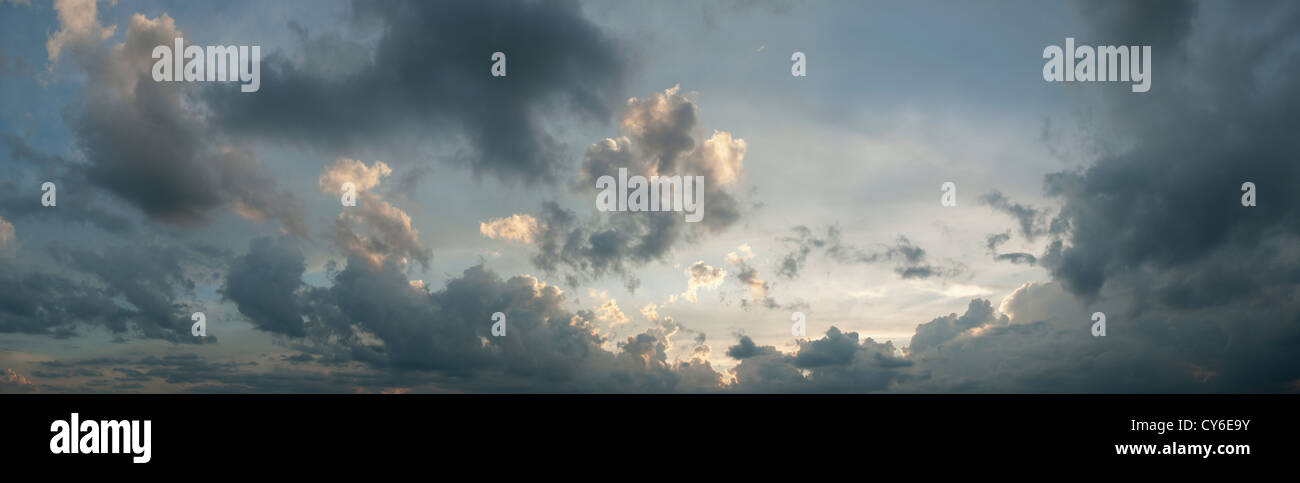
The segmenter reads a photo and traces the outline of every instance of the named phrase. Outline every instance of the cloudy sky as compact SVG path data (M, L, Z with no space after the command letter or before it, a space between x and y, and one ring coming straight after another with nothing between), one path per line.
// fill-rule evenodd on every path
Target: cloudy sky
M0 392L1300 392L1300 197L1291 189L1300 176L1300 6L1292 2L1102 2L558 1L212 2L4 0L0 7ZM154 82L152 50L179 37L188 45L260 45L260 88L249 94L230 82ZM1079 45L1151 45L1151 90L1134 94L1128 82L1045 82L1043 50L1069 37ZM702 221L690 224L682 212L601 212L596 179L619 171L704 177ZM806 77L791 76L793 52L805 53ZM506 76L492 76L493 52L506 53ZM357 206L343 206L341 184L354 185ZM1255 183L1256 205L1242 206L1244 182ZM192 336L193 314L203 313L207 336ZM1106 336L1092 335L1095 311L1105 314ZM947 182L955 185L956 207L940 203ZM56 205L42 206L46 181L55 185ZM505 336L492 334L496 312L505 313ZM799 313L807 335L791 333Z

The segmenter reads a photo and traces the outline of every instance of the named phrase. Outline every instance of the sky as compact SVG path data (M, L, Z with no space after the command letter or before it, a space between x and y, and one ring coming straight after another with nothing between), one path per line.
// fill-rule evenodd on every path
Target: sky
M509 393L879 393L1275 393L1300 391L1300 198L1290 188L1300 177L1300 5L1286 1L1202 2L517 1L0 1L0 392ZM188 46L259 46L258 89L244 93L240 82L158 82L153 51L179 38ZM1150 91L1134 93L1131 82L1048 82L1044 50L1073 45L1150 47ZM692 223L684 212L601 211L600 178L629 174L703 177L701 220Z

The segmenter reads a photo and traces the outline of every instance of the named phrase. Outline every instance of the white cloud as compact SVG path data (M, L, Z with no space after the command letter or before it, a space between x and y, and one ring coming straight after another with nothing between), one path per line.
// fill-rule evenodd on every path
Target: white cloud
M691 302L698 302L698 292L701 288L714 289L721 285L726 275L726 271L722 269L710 266L701 261L697 261L686 269L685 273L688 277L688 288L681 296Z
M499 239L515 241L527 244L531 244L539 232L539 223L533 216L525 214L515 214L509 217L494 219L487 222L480 222L480 233L490 239Z

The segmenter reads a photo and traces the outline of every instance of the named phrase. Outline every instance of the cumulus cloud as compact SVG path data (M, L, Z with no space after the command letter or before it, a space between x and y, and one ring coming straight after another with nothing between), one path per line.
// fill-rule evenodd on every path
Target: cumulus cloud
M1044 191L1061 205L1048 221L1040 209L1019 205L997 194L985 198L989 205L1013 216L1023 237L1048 235L1049 244L1037 261L1049 271L1054 281L1023 285L999 305L1007 320L991 316L987 307L973 302L965 316L940 318L918 329L911 352L925 372L909 387L940 391L1163 392L1274 392L1290 390L1300 378L1294 342L1300 334L1300 306L1295 302L1297 257L1299 198L1292 189L1268 189L1278 181L1300 179L1294 158L1297 139L1281 134L1296 123L1299 64L1277 61L1281 45L1294 45L1298 33L1280 26L1300 17L1300 11L1284 2L1263 5L1231 21L1261 22L1269 27L1229 34L1217 27L1209 3L1161 3L1081 2L1079 9L1100 38L1128 39L1133 44L1154 46L1153 70L1167 73L1140 103L1117 90L1098 93L1099 113L1120 132L1131 134L1122 148L1106 150L1087 168L1049 174ZM1240 206L1240 184L1249 180L1276 198L1253 207ZM1108 323L1107 337L1090 336L1091 312L1104 312ZM1007 237L989 238L991 250Z
M617 301L613 299L609 299L600 306L595 309L596 320L607 323L609 327L613 328L630 322L630 318L625 315L618 306Z
M688 288L681 296L691 302L698 302L698 293L701 288L710 289L715 289L722 284L726 275L726 271L720 268L710 266L701 261L697 261L687 268L685 272L688 278Z
M365 192L378 187L383 178L390 176L392 172L391 168L385 163L381 161L375 161L370 167L358 160L340 157L327 167L318 179L318 185L322 192L339 195L343 194L345 183L351 183L358 192Z
M329 391L432 387L479 391L740 392L1274 392L1300 388L1300 226L1296 126L1300 103L1300 65L1292 61L1300 9L1286 2L1229 10L1211 3L1084 3L1078 10L1093 26L1091 37L1155 46L1156 85L1139 99L1126 89L1080 88L1100 120L1120 134L1114 149L1100 150L1080 168L1051 174L1043 181L1051 209L1017 203L996 190L980 200L1013 222L989 230L983 245L996 260L1038 264L1051 279L1025 283L1001 301L976 299L948 316L921 317L905 351L837 326L786 351L744 335L724 352L737 363L725 372L712 368L707 340L650 303L639 310L652 327L615 338L601 330L630 323L614 299L575 308L558 287L531 275L501 276L481 264L429 284L409 278L403 258L428 263L409 216L386 200L388 165L341 158L316 180L333 197L345 179L359 186L359 205L344 209L331 236L348 260L342 271L330 264L318 285L303 284L306 265L300 238L259 238L231 260L146 237L87 248L49 248L56 271L33 270L22 257L0 258L0 332L69 337L84 327L103 328L114 336L195 342L188 334L193 295L214 266L227 267L220 294L256 327L295 352L274 356L277 363L350 368L328 374L254 372L234 363L177 355L40 367L54 376L112 378L121 387L157 380L197 391ZM357 4L355 19L375 22L373 50L294 31L310 43L297 58L284 53L267 58L260 95L242 97L226 87L155 83L148 80L149 49L181 34L171 17L131 16L123 43L105 46L115 27L98 23L94 2L56 2L59 22L45 45L55 75L66 65L85 73L85 97L65 110L73 136L69 160L31 149L25 136L3 134L13 158L46 168L78 197L60 199L60 214L120 235L131 220L98 216L95 195L110 196L167 225L193 226L225 207L250 220L275 220L289 233L305 233L295 199L264 175L257 155L235 139L270 139L327 151L321 159L414 139L451 143L449 159L478 173L510 180L557 180L568 168L549 129L577 118L607 118L624 72L619 46L582 16L578 6L503 2ZM736 225L748 144L727 132L699 130L696 97L675 88L623 102L617 132L591 145L577 167L576 191L593 194L593 180L623 167L644 174L706 175L705 221L687 225L678 213L624 213L584 216L549 202L539 212L483 221L481 235L530 244L538 267L576 278L614 275L634 279L631 270ZM800 226L784 240L792 250L772 266L780 278L795 279L812 256L847 265L877 263L905 278L947 278L963 273L961 264L937 260L905 236L872 246L845 242L834 224L822 231ZM0 180L0 247L13 243L12 226L38 217L29 188ZM748 304L772 299L751 249L729 254L726 269L749 293ZM454 48L500 40L510 54L510 77L490 81L486 53ZM1046 241L1039 254L1001 252L1016 234L1026 242ZM1247 180L1259 186L1259 206L1241 207L1239 188ZM1108 337L1092 337L1088 330L1096 310L1108 316ZM491 313L506 312L510 336L493 338ZM342 66L318 60L346 52L359 69L325 72ZM29 386L30 379L11 370L0 376L0 385ZM699 289L723 269L706 266ZM1252 29L1222 29L1228 20Z
M298 305L298 292L304 285L300 277L305 269L304 255L288 240L280 239L260 238L252 241L247 254L235 258L230 264L222 292L225 299L235 302L239 312L261 329L269 332L295 336L305 336L301 309Z
M252 243L248 254L236 259L225 294L257 328L290 336L290 345L328 360L358 361L373 367L421 371L444 375L444 383L476 390L642 392L702 391L719 388L721 377L705 360L668 361L672 336L682 330L678 323L662 317L653 328L618 343L620 350L614 353L602 347L610 340L596 327L597 320L617 327L629 321L612 299L594 310L567 311L564 293L556 287L526 274L503 279L482 265L470 267L439 291L414 287L395 262L387 259L378 270L354 254L344 269L331 275L328 287L301 287L302 255L278 242L265 240ZM507 315L507 337L492 337L490 316L497 311ZM283 307L269 307L270 299L282 299Z
M660 318L659 309L658 305L654 303L649 303L641 308L640 311L641 315L647 320L653 322L658 322Z
M759 346L747 337L742 337L739 343L728 350L728 355L741 361L728 372L734 381L733 390L744 392L874 392L888 389L895 383L908 377L907 370L912 363L895 355L895 349L890 342L879 343L870 338L861 339L856 332L845 333L833 325L822 338L813 340L800 340L793 354L785 354L771 346Z
M909 354L918 354L931 350L938 350L943 343L955 338L973 329L992 324L1006 325L1009 321L1005 316L997 316L989 300L971 300L965 315L950 314L946 316L933 319L929 322L918 325L908 347Z
M39 388L27 377L17 373L11 368L6 368L4 372L0 374L0 394L8 394L35 393L40 392Z
M78 50L93 49L99 43L111 37L115 31L116 26L101 26L97 17L97 0L55 0L54 5L60 27L47 41L46 47L48 58L52 63L58 61L65 47Z
M630 278L627 269L665 258L680 243L723 231L738 221L741 215L740 204L730 190L741 178L746 145L742 139L733 138L730 133L716 132L702 143L697 143L693 135L698 107L693 96L681 92L677 86L641 99L629 99L620 119L620 136L603 140L590 146L580 167L574 190L588 195L594 203L597 193L595 182L602 176L617 177L619 168L626 168L631 176L705 176L702 205L703 219L697 223L685 222L683 213L670 211L609 213L586 220L553 202L546 203L537 218L540 231L536 237L538 251L533 259L537 266L549 272L566 270L569 283L613 274Z
M431 250L424 248L419 241L419 230L413 227L410 216L384 199L374 188L378 187L381 179L391 174L391 169L379 160L369 167L358 161L346 158L338 158L326 168L319 178L318 183L323 192L338 195L342 193L343 183L352 182L356 190L356 206L344 206L336 219L333 232L334 243L348 252L368 261L376 268L390 257L397 257L398 262L404 266L408 260L419 261L423 268L427 268L432 258Z
M141 210L152 219L183 226L206 223L215 209L224 206L254 221L273 220L280 222L285 231L299 236L306 233L299 200L291 193L280 190L272 178L263 173L258 159L249 149L230 140L208 122L209 108L195 98L197 88L188 83L159 83L151 80L152 49L158 45L171 45L173 39L184 36L171 17L165 14L151 20L137 13L129 18L124 43L105 46L115 27L100 25L94 0L62 0L56 3L60 29L51 35L47 47L52 66L62 58L70 58L85 74L85 102L72 111L72 123L78 147L88 163L75 165L69 176L74 181L82 179Z

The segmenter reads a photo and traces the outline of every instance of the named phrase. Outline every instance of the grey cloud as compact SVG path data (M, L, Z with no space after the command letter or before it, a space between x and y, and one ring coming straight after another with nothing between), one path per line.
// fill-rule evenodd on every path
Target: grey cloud
M620 344L623 350L615 353L601 347L608 339L597 331L591 311L570 312L563 307L565 297L559 289L527 275L502 279L482 265L471 267L441 290L431 291L413 286L397 264L389 260L377 267L352 255L343 271L331 274L331 286L296 289L303 271L300 254L270 241L254 241L248 254L236 260L231 279L278 281L261 284L250 283L249 290L265 290L267 297L284 299L287 307L279 311L267 310L264 298L226 292L259 328L285 333L286 320L306 319L305 334L294 348L329 359L343 358L394 371L420 371L444 376L449 384L483 390L540 391L695 391L718 387L720 380L705 361L668 362L665 352L681 325L669 320ZM491 336L492 313L506 313L506 337ZM249 272L253 264L266 268ZM709 384L709 373L717 377Z
M289 240L261 238L251 241L248 254L235 258L230 264L222 292L225 299L233 301L241 313L261 329L271 332L294 336L305 335L301 311L298 306L297 293L302 286L301 276L305 269L304 256Z
M1008 261L1015 264L1033 265L1037 262L1037 258L1032 254L1021 252L999 253L999 247L1004 243L1012 239L1009 230L1008 232L991 234L986 236L986 247L990 255L997 261Z
M420 1L356 2L352 5L354 23L362 28L372 27L378 38L373 45L351 46L361 40L330 38L304 45L306 62L300 65L285 55L271 54L263 61L261 89L254 96L210 88L205 95L222 127L238 134L306 144L337 154L407 142L419 144L431 137L443 143L467 142L466 150L453 161L467 166L477 175L488 174L511 182L554 181L565 168L562 145L551 133L548 120L560 111L581 118L604 121L611 113L627 69L619 43L585 18L576 2L543 3L507 0L435 2ZM361 63L346 74L317 71L339 56ZM507 54L507 76L491 77L491 53L499 51ZM364 56L355 54L358 49L374 49Z
M742 336L739 340L738 344L729 348L726 353L730 357L740 360L754 357L765 354L776 353L776 348L768 346L758 347L749 336Z
M1144 2L1126 2L1121 0L1077 1L1073 5L1088 21L1099 39L1115 39L1105 41L1125 45L1150 45L1169 55L1180 57L1187 39L1193 33L1193 23L1199 9L1199 2L1184 0L1160 0Z
M989 204L1016 217L1023 236L1046 234L1051 240L1039 260L1055 282L1025 285L1005 303L1013 323L983 325L976 336L948 336L979 321L953 319L928 328L946 340L937 351L915 339L922 376L909 388L943 391L1158 392L1276 392L1292 390L1300 376L1295 341L1300 340L1300 310L1291 294L1300 286L1294 247L1300 238L1300 196L1286 187L1300 177L1294 158L1299 146L1294 135L1300 99L1300 66L1277 49L1297 42L1297 31L1284 27L1300 20L1300 10L1285 2L1261 3L1232 13L1233 19L1198 17L1202 3L1088 3L1083 8L1094 22L1097 41L1153 46L1155 80L1151 91L1138 97L1125 89L1097 91L1105 121L1132 138L1128 149L1104 153L1088 167L1047 175L1044 192L1062 204L1050 221L1042 224L1041 212L993 196ZM1222 35L1215 23L1229 21L1266 25L1247 34ZM1093 338L1088 332L1092 310L1107 314L1109 336ZM1241 183L1252 180L1259 189L1259 206L1241 207ZM996 235L988 241L993 248L1003 241Z
M78 362L80 364L125 374L116 381L139 383L131 385L131 389L148 389L161 384L182 392L209 393L350 393L359 391L378 392L389 388L437 382L438 378L415 374L387 374L362 368L335 368L328 372L316 372L275 367L265 371L253 372L246 370L260 364L255 361L215 361L193 354L176 354L110 362L117 367L107 367L108 362ZM75 392L96 392L79 389ZM116 389L128 389L120 385Z
M63 338L74 336L79 324L100 325L121 338L136 336L186 343L216 342L215 336L202 339L190 336L191 314L198 308L183 299L192 296L196 285L190 271L215 264L219 256L193 247L172 247L145 244L103 247L99 252L56 245L49 248L52 260L64 270L45 270L0 258L0 332L42 334Z
M158 338L176 342L195 343L214 342L215 338L197 338L190 335L192 306L178 300L181 295L192 294L195 285L182 266L182 258L194 256L176 248L140 246L105 247L101 253L57 247L51 249L55 259L80 272L91 275L102 283L103 288L96 297L80 300L93 305L72 305L84 311L86 316L92 313L109 314L103 318L108 328L119 333L126 332L129 324L147 338ZM130 305L123 307L112 301L119 297ZM93 319L86 317L73 320Z
M1031 206L1023 205L1012 201L998 190L982 195L979 199L980 203L987 205L1016 219L1022 236L1032 242L1039 236L1045 234L1047 229L1045 225L1047 214L1044 210L1035 209Z
M1087 169L1050 174L1045 181L1046 192L1063 203L1052 223L1061 229L1040 261L1073 291L1086 296L1095 295L1109 279L1142 270L1170 271L1203 264L1218 253L1265 247L1278 237L1293 238L1300 233L1300 197L1287 181L1300 179L1300 169L1294 159L1300 145L1291 134L1300 123L1294 114L1300 106L1300 64L1293 62L1275 63L1281 46L1296 41L1298 32L1274 21L1248 35L1217 36L1209 25L1204 32L1183 25L1183 18L1196 10L1181 3L1174 16L1104 16L1097 26L1103 33L1127 25L1119 34L1130 35L1133 43L1157 43L1168 49L1154 69L1165 74L1141 102L1109 97L1107 107L1117 128L1133 133L1135 144L1130 150L1104 156ZM1300 13L1282 2L1260 5L1239 14L1246 19L1272 17L1296 21ZM1260 201L1257 207L1240 206L1240 185L1247 180L1257 183ZM1257 266L1262 275L1290 266L1280 254L1278 261ZM1189 35L1211 48L1193 52L1179 47ZM1132 9L1115 6L1105 12L1127 13Z
M735 279L750 291L752 299L742 299L742 306L748 307L752 304L757 304L767 308L778 308L779 304L773 299L769 295L771 288L770 284L766 281L761 279L757 269L751 266L745 261L741 261L736 264L739 270L736 275Z
M59 219L70 222L78 222L91 225L115 234L124 234L132 232L136 224L131 218L104 208L101 193L86 177L85 169L63 157L38 150L27 143L26 139L10 133L0 133L0 137L9 146L12 160L29 162L38 174L34 173L21 184L18 178L0 181L0 214L11 220L39 218L49 213L48 208L41 205L40 201L44 192L39 189L45 181L55 182Z
M1300 195L1290 188L1300 176L1295 157L1300 68L1288 49L1297 41L1295 5L1260 3L1230 11L1231 20L1258 27L1220 37L1212 19L1189 4L1085 4L1086 18L1098 18L1097 42L1156 45L1155 85L1150 93L1134 95L1125 86L1101 92L1102 122L1132 136L1131 150L1106 154L1086 168L1052 174L1045 179L1046 194L1061 204L1054 216L999 195L987 204L1014 217L1020 236L1049 238L1040 262L1053 280L1024 285L998 307L988 300L973 300L962 315L949 314L918 325L906 357L895 357L893 347L835 329L787 354L744 337L727 352L740 363L729 373L737 391L1144 392L1272 392L1294 390L1300 380L1300 305L1294 296L1300 284ZM284 343L314 360L280 362L364 367L360 374L252 373L244 364L178 356L158 357L121 364L130 371L95 371L86 366L49 366L50 371L165 381L199 391L339 391L411 382L482 391L690 391L716 388L719 375L705 361L669 362L670 328L659 327L619 340L620 351L603 349L611 341L594 330L589 311L566 309L563 294L528 277L501 278L483 266L470 268L436 292L414 287L399 267L350 261L343 271L328 270L326 287L303 287L301 253L253 244L227 274L227 296L257 328L289 335ZM14 264L0 268L0 331L68 336L76 322L176 341L189 328L184 293L192 285L181 262L190 256L146 246L54 251L64 272L36 272ZM552 204L538 218L554 229L541 242L536 264L585 275L620 274L659 258L693 234L676 218L619 216L591 222ZM813 253L839 263L888 263L903 277L955 271L928 261L927 252L904 237L872 250L843 243L830 227L824 237L800 226L789 240L793 251L780 262L779 275L795 278ZM694 123L694 111L680 105L666 111L668 123L626 131L627 159L606 151L590 154L587 173L645 160L679 169L693 162L677 128ZM215 207L241 200L264 212L277 204L244 191L222 184L222 173L243 177L239 167L206 172L214 182L190 186L174 207L144 193L121 196L157 219L199 220ZM331 103L318 102L303 114L358 131L324 130L318 139L282 117L262 121L272 134L324 145L390 139L364 122L325 115ZM118 139L105 141L78 127L88 165L81 178L114 194L129 190L110 154L131 152ZM139 96L153 88L145 83L130 99L115 93L89 108L121 107L125 123L175 120L168 96ZM168 151L207 160L214 146L192 139L194 123L182 119ZM526 158L515 169L488 161L477 173L552 171L557 165ZM997 252L1011 231L984 240L994 257L1026 261L1033 255ZM1091 311L1104 311L1110 324L1105 339L1088 335ZM491 338L489 313L508 312L510 336ZM1259 185L1259 207L1238 204L1243 180ZM391 104L400 91L357 113L403 112ZM220 162L234 166L256 166L236 151ZM221 106L223 123L238 119L241 106ZM232 280L267 290L256 295L231 289ZM43 156L8 143L16 159ZM482 76L486 56L466 54ZM267 294L284 296L283 308L271 308ZM266 62L288 74L293 65L281 60ZM524 136L544 154L547 140ZM268 75L263 88L269 99L276 82ZM109 119L78 114L98 127ZM320 100L305 80L303 97ZM307 80L325 76L301 66ZM171 179L168 170L145 178ZM442 7L421 4L418 13Z
M537 237L537 250L532 259L535 265L549 273L564 269L569 272L569 285L576 286L582 278L598 278L608 275L629 276L629 268L664 258L672 245L666 242L678 239L682 226L680 212L636 213L610 217L604 223L594 220L580 220L575 212L562 208L554 202L545 202L538 219L542 228Z
M727 257L727 262L736 268L734 279L749 292L750 298L741 298L740 303L742 308L760 307L770 309L798 310L807 307L804 302L794 302L784 306L776 300L771 294L774 284L762 278L757 268L750 264L752 254L747 252L739 254L732 252Z
M942 317L936 318L929 322L918 325L915 332L910 341L908 348L909 354L918 354L931 350L937 350L941 348L942 344L957 337L963 333L971 329L991 324L1005 324L1009 322L1005 316L999 316L995 311L988 300L971 300L965 315L959 316L955 313Z
M1014 252L1012 253L1004 253L995 255L995 260L1000 261L1008 261L1014 264L1034 265L1038 259L1034 255L1022 252Z
M907 381L911 376L911 361L895 356L895 349L891 343L878 343L869 338L861 340L856 332L843 332L832 326L821 339L798 341L798 346L794 354L783 354L771 346L757 346L747 338L742 338L741 343L728 351L728 355L741 361L731 372L736 382L730 389L739 392L875 392L887 390L900 381Z
M71 110L68 116L75 134L77 148L83 153L87 163L75 165L74 179L82 179L131 204L155 220L181 225L205 224L214 208L226 206L253 220L277 220L296 235L306 233L297 197L277 189L274 181L263 173L254 155L241 146L225 143L222 132L213 129L204 119L205 108L189 95L194 89L182 84L153 82L150 76L151 52L156 45L169 45L182 34L166 14L152 20L138 14L129 18L124 44L105 45L97 37L76 32L77 28L101 29L96 18L91 26L67 25L55 35L62 43L85 74L85 100ZM67 9L79 8L69 3Z
M0 281L0 332L45 334L60 338L73 336L78 324L98 324L121 337L134 335L186 343L215 342L215 336L200 340L190 335L192 306L180 298L191 294L195 285L181 260L197 265L209 263L210 255L185 249L146 245L105 247L99 252L55 246L49 249L54 260L73 274L36 269L1 260Z
M697 106L693 98L676 87L639 99L630 99L620 119L620 136L591 145L580 167L579 181L572 188L594 202L596 195L596 181L603 176L617 177L619 168L627 168L629 176L703 176L706 182L702 204L703 219L697 223L686 222L684 213L675 211L607 213L585 219L553 202L547 202L538 218L541 228L533 261L538 267L551 272L564 269L571 286L584 279L599 278L611 274L629 278L628 269L667 257L676 246L712 234L720 233L735 224L741 217L740 204L729 190L743 175L743 158L747 148L744 140L731 137L730 133L716 131L707 139L697 142L691 133L695 129Z
M825 238L817 238L810 229L804 226L793 227L794 236L780 238L793 249L782 258L778 274L786 278L796 278L806 262L809 255L820 249L825 257L841 264L875 263L886 262L892 263L896 274L905 279L952 278L965 272L965 266L951 261L939 264L929 262L926 251L912 242L906 237L900 235L892 245L885 245L876 251L868 251L843 242L840 228L835 225L827 225Z
M296 234L304 234L305 228L297 198L289 193L278 191L274 182L264 174L252 153L237 145L221 144L221 133L210 130L199 109L186 105L188 88L179 84L154 82L148 75L154 45L169 44L181 34L168 15L153 19L131 17L126 30L126 41L119 49L96 43L88 52L75 52L74 56L86 72L86 101L70 120L77 134L78 146L87 158L86 179L133 205L152 218L179 225L208 222L209 213L219 206L229 206L251 219L276 219Z
M37 393L41 392L39 387L35 385L32 381L25 376L16 372L12 369L7 368L4 372L0 372L0 394L10 394Z

